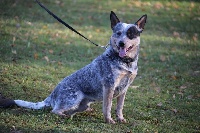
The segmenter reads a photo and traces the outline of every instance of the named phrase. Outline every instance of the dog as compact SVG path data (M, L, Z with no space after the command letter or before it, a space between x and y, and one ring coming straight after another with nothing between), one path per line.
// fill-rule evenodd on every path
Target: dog
M129 24L121 22L113 11L111 11L110 16L111 28L113 32L112 36L110 38L109 45L106 50L89 64L72 74L66 77L59 83L48 97L44 101L35 103L21 100L15 100L3 98L0 98L0 107L8 107L12 105L16 105L22 107L33 109L41 109L45 107L52 107L52 112L61 116L72 116L78 112L82 112L90 109L90 103L96 102L103 101L103 113L106 123L110 123L112 124L117 123L112 119L111 115L112 99L117 98L116 116L118 122L122 123L126 122L122 112L126 93L129 86L133 81L137 74L138 69L137 65L139 53L140 35L144 28L147 19L147 15L143 15L140 19L133 24Z

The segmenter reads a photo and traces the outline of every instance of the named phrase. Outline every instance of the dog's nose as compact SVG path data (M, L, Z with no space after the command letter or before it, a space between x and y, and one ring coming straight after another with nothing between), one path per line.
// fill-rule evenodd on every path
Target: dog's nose
M119 43L119 47L124 47L125 43L124 45L124 42L120 41Z

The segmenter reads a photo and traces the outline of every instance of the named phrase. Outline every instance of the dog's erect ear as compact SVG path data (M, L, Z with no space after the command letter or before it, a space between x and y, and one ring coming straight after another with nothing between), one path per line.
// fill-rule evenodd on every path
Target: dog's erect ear
M143 30L147 19L147 15L146 14L144 15L135 23L141 31Z
M116 24L120 22L118 18L114 12L112 10L110 14L111 28L113 29L116 25Z

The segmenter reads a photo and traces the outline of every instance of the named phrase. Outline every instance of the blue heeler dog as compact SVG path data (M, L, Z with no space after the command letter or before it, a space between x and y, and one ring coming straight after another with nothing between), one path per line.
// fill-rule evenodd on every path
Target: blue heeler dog
M110 42L109 46L102 55L99 56L95 59L89 64L81 69L63 79L56 87L53 91L44 101L35 103L21 100L13 100L4 98L0 98L0 107L7 107L11 105L16 105L22 107L33 109L39 109L50 106L53 108L52 112L59 115L64 116L70 116L75 114L75 113L84 111L90 109L90 104L93 102L103 101L103 113L106 123L115 123L111 116L112 99L116 97L117 101L116 114L118 122L126 122L123 116L122 112L126 93L129 86L133 81L137 74L138 69L137 64L138 60L140 39L140 34L143 30L147 19L147 15L143 15L135 24L129 24L120 22L118 18L112 10L110 16L111 26L113 33L109 42Z

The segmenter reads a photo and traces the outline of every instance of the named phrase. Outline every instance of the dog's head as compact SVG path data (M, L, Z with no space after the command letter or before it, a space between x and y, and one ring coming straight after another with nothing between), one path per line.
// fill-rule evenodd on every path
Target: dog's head
M147 15L143 15L135 24L129 24L120 22L120 21L113 11L111 11L110 18L111 23L111 27L113 31L113 33L110 40L111 46L115 52L117 52L121 58L128 57L133 58L136 53L137 49L137 47L140 43L140 34L143 30L147 19Z

